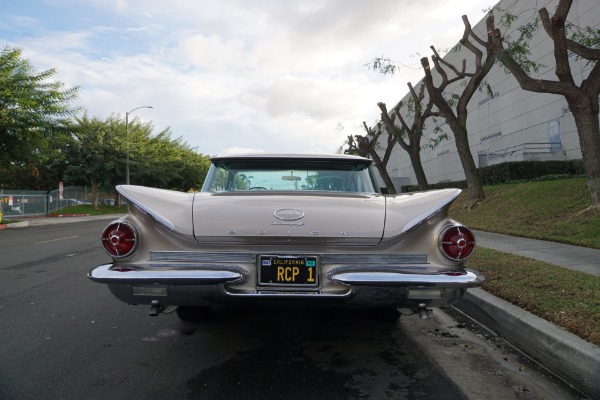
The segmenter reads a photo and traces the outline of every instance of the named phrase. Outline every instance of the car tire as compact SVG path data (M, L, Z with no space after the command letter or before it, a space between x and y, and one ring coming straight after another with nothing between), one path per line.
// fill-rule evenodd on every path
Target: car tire
M198 321L205 320L211 313L212 309L208 306L179 306L176 310L177 316L183 321Z

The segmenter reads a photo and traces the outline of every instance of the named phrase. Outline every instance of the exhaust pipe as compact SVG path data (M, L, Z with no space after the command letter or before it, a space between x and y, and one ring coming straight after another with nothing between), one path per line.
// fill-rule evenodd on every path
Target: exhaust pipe
M162 309L159 301L157 300L153 300L151 303L150 309L149 312L149 316L158 316Z
M426 304L419 304L418 308L417 309L419 318L422 319L429 319L430 317L429 311L426 307Z

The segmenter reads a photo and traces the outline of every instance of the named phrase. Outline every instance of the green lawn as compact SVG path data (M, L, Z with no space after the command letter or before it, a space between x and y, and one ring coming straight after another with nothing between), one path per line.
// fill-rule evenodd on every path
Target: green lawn
M600 249L600 210L589 211L590 202L589 193L584 177L551 181L509 184L484 187L486 198L483 204L470 210L464 209L467 202L467 191L463 192L459 198L453 205L450 213L452 217L474 229L572 244Z
M551 181L508 184L484 187L486 199L481 205L469 211L464 207L467 203L467 191L461 194L450 210L451 217L474 229L566 243L600 249L600 210L591 210L588 188L584 177ZM518 306L554 323L595 344L600 346L600 277L595 276L519 256L482 248L478 248L475 253L467 262L468 267L482 271L486 277L483 289Z
M127 213L127 207L125 203L121 205L120 209L113 206L105 205L101 205L96 209L87 204L70 206L54 212L49 215L74 214L79 214L100 215L116 213Z

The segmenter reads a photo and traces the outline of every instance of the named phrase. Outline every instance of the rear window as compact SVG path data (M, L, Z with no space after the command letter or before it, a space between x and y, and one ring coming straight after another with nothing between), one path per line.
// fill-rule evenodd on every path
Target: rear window
M365 163L319 161L300 161L292 160L288 161L276 160L242 160L240 161L229 161L213 163L210 169L202 191L210 192L265 191L320 191L366 193L372 193L377 192L374 176L369 165Z

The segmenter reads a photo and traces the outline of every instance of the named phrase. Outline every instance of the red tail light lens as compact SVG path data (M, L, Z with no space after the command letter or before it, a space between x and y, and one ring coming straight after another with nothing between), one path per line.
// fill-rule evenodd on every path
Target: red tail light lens
M439 242L442 253L448 258L453 261L460 261L464 260L470 256L474 250L475 246L475 238L473 233L465 227L460 225L453 225L445 228L441 233Z
M114 258L120 258L128 256L135 251L138 243L138 232L134 225L122 221L112 223L104 229L101 238L104 249Z

